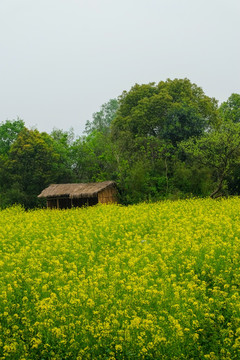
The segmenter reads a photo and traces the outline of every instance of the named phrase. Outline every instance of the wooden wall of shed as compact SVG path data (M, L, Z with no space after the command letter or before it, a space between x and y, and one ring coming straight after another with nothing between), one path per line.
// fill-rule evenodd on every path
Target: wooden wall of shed
M47 201L47 208L54 209L64 209L71 208L72 206L72 200L67 197L58 197L54 198L48 198Z
M95 197L85 198L75 198L71 199L67 197L60 197L47 199L47 207L51 209L66 209L74 207L91 206L95 205L98 203L98 199L95 195Z
M55 199L47 199L47 208L51 209L58 208L58 206L57 199L53 198Z
M102 191L98 193L98 202L103 204L112 203L117 203L117 189L113 187L108 187L110 188L105 189Z

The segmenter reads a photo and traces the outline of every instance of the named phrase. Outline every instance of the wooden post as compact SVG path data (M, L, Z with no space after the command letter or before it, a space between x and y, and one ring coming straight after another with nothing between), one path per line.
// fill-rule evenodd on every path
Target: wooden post
M59 209L59 199L57 197L57 209Z

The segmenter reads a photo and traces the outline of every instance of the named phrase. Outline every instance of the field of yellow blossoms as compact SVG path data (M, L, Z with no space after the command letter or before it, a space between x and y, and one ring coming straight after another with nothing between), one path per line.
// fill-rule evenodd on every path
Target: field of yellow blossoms
M38 210L26 212L18 206L0 211L0 359L42 359L112 359L240 359L240 198L225 200L200 199L130 206L106 205L80 209L62 210Z

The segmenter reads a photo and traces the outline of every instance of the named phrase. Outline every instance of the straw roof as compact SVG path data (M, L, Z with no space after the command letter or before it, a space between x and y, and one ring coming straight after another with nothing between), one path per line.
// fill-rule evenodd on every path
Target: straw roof
M46 197L44 198L53 197L61 197L65 196L71 198L84 198L93 197L97 196L98 193L107 188L112 186L116 186L114 181L104 181L106 182L90 183L80 183L58 184L52 184L41 192L38 196L39 198Z

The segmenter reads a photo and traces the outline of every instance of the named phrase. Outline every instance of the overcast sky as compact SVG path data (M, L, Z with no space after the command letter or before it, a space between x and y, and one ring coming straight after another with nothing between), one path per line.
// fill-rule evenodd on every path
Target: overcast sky
M221 102L226 100L233 93L240 93L240 0L234 0L11 0L0 0L0 121L16 119L17 115L24 120L27 127L36 127L41 131L51 132L54 127L67 130L72 126L78 135L82 133L87 119L91 120L92 114L100 109L101 105L110 99L118 97L124 90L128 90L136 83L158 82L170 78L188 78L202 88L207 95L216 98Z

